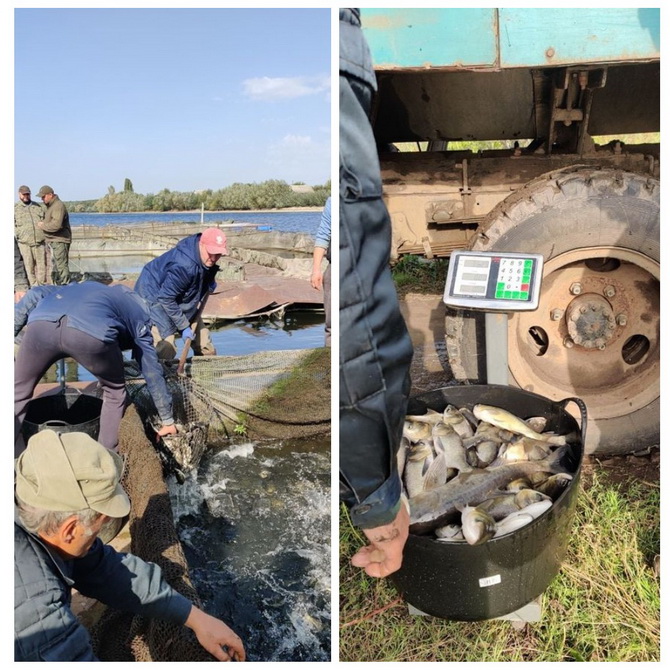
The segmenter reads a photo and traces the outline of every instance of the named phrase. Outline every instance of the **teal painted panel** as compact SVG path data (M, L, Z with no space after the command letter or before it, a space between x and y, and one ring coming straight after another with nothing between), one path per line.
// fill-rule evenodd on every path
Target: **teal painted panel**
M660 58L660 10L656 8L646 9L634 8L536 9L502 8L499 13L500 49L501 67L509 67L635 60Z
M587 8L583 9L525 8L511 8L361 9L362 24L376 68L471 67L529 67L602 62L660 59L660 8Z
M372 54L373 62L376 68L398 68L454 66L492 66L496 63L497 49L496 10L491 8L477 9L361 9L361 23Z

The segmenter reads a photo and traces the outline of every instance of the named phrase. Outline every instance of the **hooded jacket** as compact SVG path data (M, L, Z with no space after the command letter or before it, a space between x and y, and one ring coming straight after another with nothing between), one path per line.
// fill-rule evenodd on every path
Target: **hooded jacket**
M191 325L191 320L197 311L199 302L207 292L219 269L218 264L208 268L202 262L199 249L200 233L183 239L173 248L145 265L133 289L148 303L153 322L156 326L162 338L179 333Z

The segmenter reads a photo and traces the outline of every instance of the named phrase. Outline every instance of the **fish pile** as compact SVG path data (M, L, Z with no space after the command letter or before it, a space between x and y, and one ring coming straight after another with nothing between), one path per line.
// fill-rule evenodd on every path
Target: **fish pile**
M410 513L410 532L419 535L433 534L437 540L447 542L465 542L476 545L519 529L548 510L573 479L562 464L568 449L567 442L577 438L573 436L559 435L545 430L547 422L544 417L533 417L523 420L501 408L477 403L472 410L448 405L442 413L428 409L427 414L406 416L400 447L397 455L399 472L404 492L409 501Z

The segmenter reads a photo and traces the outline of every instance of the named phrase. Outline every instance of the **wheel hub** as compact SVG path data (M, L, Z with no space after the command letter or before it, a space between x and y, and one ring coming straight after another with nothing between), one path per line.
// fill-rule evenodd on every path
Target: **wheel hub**
M587 404L591 418L604 419L621 416L649 405L659 394L660 322L658 265L650 263L641 255L624 249L584 248L555 257L545 262L540 307L535 311L513 313L509 319L509 369L515 384L522 388L557 400L573 394L579 397ZM603 259L617 259L610 263L598 263Z
M566 308L566 320L568 333L573 343L588 349L595 348L603 350L614 337L616 320L612 305L603 297L592 293L577 296Z

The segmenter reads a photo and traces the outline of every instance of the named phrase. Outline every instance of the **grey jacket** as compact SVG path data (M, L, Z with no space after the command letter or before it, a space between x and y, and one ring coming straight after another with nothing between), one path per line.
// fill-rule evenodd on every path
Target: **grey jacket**
M41 539L24 528L17 517L15 521L15 615L15 661L96 661L88 631L79 621L71 609L71 593L73 586L81 593L117 609L182 624L186 621L192 606L190 601L170 587L162 578L160 568L131 554L122 554L97 539L85 557L66 561L50 550Z

